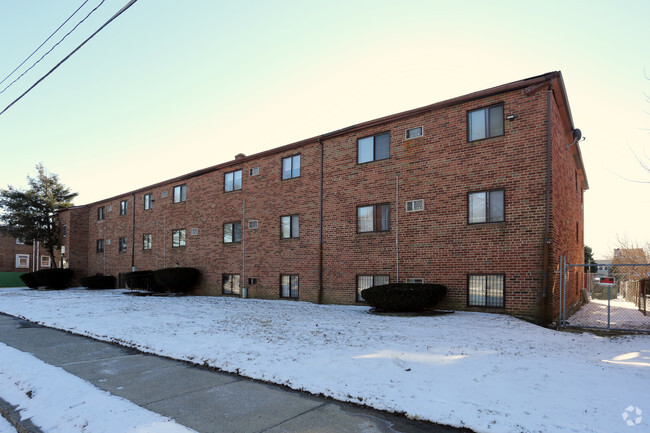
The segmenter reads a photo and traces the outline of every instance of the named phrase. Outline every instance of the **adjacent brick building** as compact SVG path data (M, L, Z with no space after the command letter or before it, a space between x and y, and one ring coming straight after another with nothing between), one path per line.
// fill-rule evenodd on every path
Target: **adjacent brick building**
M28 245L20 240L0 232L0 272L30 272L39 269L50 268L51 264L51 259L48 253L37 242L33 245ZM36 256L36 261L33 260Z
M60 217L68 232L63 241L65 257L78 276L98 273L119 276L136 268L140 270L189 265L202 270L202 282L196 294L240 296L245 285L249 297L349 304L358 302L360 289L389 281L424 281L444 284L450 289L442 307L509 313L548 322L557 312L558 294L555 272L560 254L577 264L583 259L583 193L588 185L561 73L552 72L356 125L250 156L237 155L234 160L61 213ZM574 267L569 305L578 303L582 269Z

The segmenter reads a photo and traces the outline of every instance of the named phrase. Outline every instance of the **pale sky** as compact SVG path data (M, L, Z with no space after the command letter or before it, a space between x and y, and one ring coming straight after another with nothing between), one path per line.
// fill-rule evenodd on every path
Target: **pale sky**
M650 95L650 48L650 2L646 1L394 1L205 1L139 0L0 118L0 187L26 187L26 175L35 175L35 165L40 162L79 195L75 204L89 203L233 159L236 153L253 154L357 123L559 69L563 74L574 120L587 139L580 143L590 188L585 194L585 237L598 259L609 255L619 236L640 244L650 242L650 183L634 183L623 178L650 182L650 175L639 166L633 151L650 163L650 104L643 93ZM0 80L7 76L84 2L80 0L0 1ZM120 9L128 0L104 0L103 4L40 63L0 95L0 112ZM0 91L40 57L102 1L90 0L52 39L0 87Z

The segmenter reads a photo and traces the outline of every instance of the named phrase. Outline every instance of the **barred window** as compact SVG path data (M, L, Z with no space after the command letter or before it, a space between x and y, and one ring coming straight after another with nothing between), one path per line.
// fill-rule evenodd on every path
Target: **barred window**
M368 288L379 285L389 284L389 275L357 275L357 296L356 298L357 302L365 302L361 295L361 291Z
M505 275L501 274L489 274L479 275L475 274L468 276L468 306L474 306L497 307L505 307Z

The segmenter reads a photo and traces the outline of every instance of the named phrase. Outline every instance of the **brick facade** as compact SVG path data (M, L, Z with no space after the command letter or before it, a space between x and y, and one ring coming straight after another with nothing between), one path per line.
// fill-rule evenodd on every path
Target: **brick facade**
M29 272L40 269L49 268L49 255L39 244L33 245L28 245L17 241L16 238L0 233L0 272ZM34 255L38 259L34 263Z
M560 72L554 72L364 123L251 156L238 155L235 160L115 197L63 212L59 217L68 224L67 251L70 265L81 275L101 273L117 276L134 268L140 270L176 266L199 267L203 277L197 295L221 295L223 274L239 274L251 297L275 299L281 297L281 275L298 275L298 300L348 304L357 303L357 277L384 274L392 281L418 278L450 287L443 308L511 313L547 322L557 310L556 270L560 253L576 263L582 261L583 237L582 192L588 187L578 144L571 145L574 129ZM476 109L503 106L502 132L491 138L468 140L468 114ZM505 285L502 307L469 306L469 284L491 274ZM469 219L469 200L491 195L504 197L504 217L495 222L472 223ZM359 139L389 133L388 157L359 164ZM282 180L283 159L300 155L300 176ZM299 237L282 238L282 217L298 215ZM378 231L360 232L357 213L374 212ZM241 189L225 191L226 174L241 170ZM223 235L237 223L241 223L241 241L225 243ZM425 209L407 213L406 202L421 199ZM174 204L174 186L185 186L185 200ZM422 136L407 139L406 130L422 126ZM185 230L185 246L172 245L180 237L178 230ZM148 193L153 200L152 208L145 211L145 198ZM143 236L150 235L151 249L144 249ZM582 271L576 267L571 278L578 282ZM126 238L126 251L119 251L120 238ZM104 240L104 250L97 253L97 240ZM120 215L122 201L127 203L126 214ZM257 228L248 229L250 220L258 221ZM98 219L99 207L103 207L105 219ZM549 265L544 273L545 254Z

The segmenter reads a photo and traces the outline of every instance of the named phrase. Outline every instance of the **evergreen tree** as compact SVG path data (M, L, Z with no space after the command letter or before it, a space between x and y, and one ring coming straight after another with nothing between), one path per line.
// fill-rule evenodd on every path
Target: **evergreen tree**
M38 175L34 178L27 176L29 188L24 191L9 185L7 189L0 189L0 230L5 233L22 241L28 245L32 245L34 241L39 241L51 257L51 262L55 268L56 264L54 258L54 250L60 243L58 226L54 217L57 212L72 206L72 201L79 194L71 192L69 188L59 182L58 175L48 173L42 164L36 164Z

